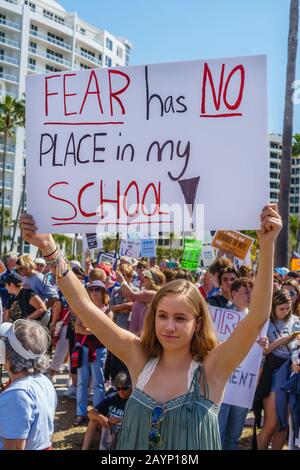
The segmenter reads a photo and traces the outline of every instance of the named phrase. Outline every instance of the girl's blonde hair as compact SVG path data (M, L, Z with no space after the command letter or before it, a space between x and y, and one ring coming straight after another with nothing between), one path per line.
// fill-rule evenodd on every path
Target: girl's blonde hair
M33 261L30 255L26 255L26 254L24 255L20 255L17 260L16 263L17 266L28 269L28 270L33 271L36 269L35 263Z
M218 343L211 317L208 307L201 295L196 286L188 281L179 279L170 282L163 286L155 295L151 303L145 320L141 338L142 345L148 350L151 357L160 357L163 351L163 349L157 338L155 328L155 320L157 307L161 299L170 294L182 294L185 298L185 302L197 321L201 319L200 327L195 332L191 342L191 353L194 360L198 361L202 361L207 354L216 347Z
M165 276L161 270L160 272L160 269L151 268L151 269L144 271L143 274L146 278L147 276L150 281L151 285L150 289L153 290L158 291L165 282Z

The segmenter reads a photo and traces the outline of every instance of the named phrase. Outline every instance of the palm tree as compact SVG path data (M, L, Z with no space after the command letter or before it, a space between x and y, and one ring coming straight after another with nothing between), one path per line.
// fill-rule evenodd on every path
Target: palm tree
M108 252L113 251L116 249L116 241L112 235L108 235L102 240L103 244L103 248L104 252Z
M2 183L1 206L1 213L4 214L5 186L5 168L8 138L14 136L17 127L24 127L25 121L25 105L24 100L17 100L9 96L5 96L4 100L0 104L0 131L3 136L4 146L3 154ZM2 252L2 243L3 239L4 221L2 217L0 227L0 255Z
M3 233L3 240L5 243L4 250L2 251L7 252L6 243L11 239L10 234L7 233L8 231L9 233L12 225L12 221L10 212L8 209L4 209L3 213L2 211L1 214L1 219L3 223L3 231L6 232L6 233Z
M299 157L300 155L300 134L296 133L293 137L292 148L292 156L295 157Z
M291 0L290 5L289 27L288 50L288 56L286 74L285 104L282 146L282 154L280 180L279 205L279 211L283 220L283 228L278 238L276 246L275 261L276 266L288 266L289 240L289 217L290 195L291 162L292 150L293 126L293 118L292 85L295 80L295 74L297 50L298 21L299 13L299 0Z
M65 251L67 257L72 257L72 239L69 237L63 234L53 234L53 237L55 241L59 246L60 249Z
M175 234L174 232L170 232L169 235L169 258L172 258L172 248L173 242L175 238Z
M20 200L15 220L13 222L13 234L12 232L11 242L10 251L13 251L14 247L16 234L17 228L18 223L20 214L24 211L25 201L25 178L23 178L23 188Z

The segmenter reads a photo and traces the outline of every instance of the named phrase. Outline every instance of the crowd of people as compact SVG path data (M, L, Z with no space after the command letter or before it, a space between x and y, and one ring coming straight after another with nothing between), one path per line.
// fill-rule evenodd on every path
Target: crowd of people
M76 398L73 426L87 425L87 431L82 437L82 449L88 449L96 438L99 449L166 449L170 450L237 449L249 409L222 402L225 386L232 372L240 364L256 341L264 324L269 321L267 335L258 341L263 353L253 407L255 414L255 428L261 428L252 444L259 449L281 449L286 441L289 428L298 436L300 424L297 393L300 382L298 352L300 341L300 273L273 268L274 243L282 224L275 205L267 205L262 212L262 227L259 233L260 257L256 272L249 266L236 267L231 257L219 256L207 270L201 269L194 273L179 267L171 268L165 262L158 264L123 256L115 269L109 263L93 262L87 257L84 267L75 261L69 263L56 246L51 235L37 235L34 220L26 214L21 219L23 238L40 249L42 256L33 261L29 255L7 254L3 261L7 269L0 279L0 290L3 315L0 334L5 344L5 355L3 359L10 381L0 396L0 446L6 449L50 449L57 398L53 384L63 364L68 363L70 385L65 396ZM244 312L245 316L226 341L218 343L208 306ZM92 389L92 409L87 403ZM264 418L261 424L262 409Z

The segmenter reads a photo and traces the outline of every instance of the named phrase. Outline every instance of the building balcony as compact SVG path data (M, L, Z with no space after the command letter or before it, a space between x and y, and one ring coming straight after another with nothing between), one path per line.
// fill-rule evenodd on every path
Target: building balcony
M17 93L16 93L5 91L1 89L0 90L0 98L2 97L9 96L15 99L19 98L18 97Z
M0 73L0 79L17 84L18 83L17 76L14 75L1 72Z
M13 183L10 181L5 180L5 189L7 189L12 190L13 188Z
M5 170L12 171L14 170L14 164L9 162L8 162L6 163L5 164ZM3 162L1 162L0 165L0 169L3 169Z
M0 54L0 62L4 62L17 67L19 66L19 60L16 58L2 54Z
M17 23L13 22L3 18L0 18L0 25L5 27L6 28L10 29L21 32L21 25Z
M47 35L43 33L32 30L30 30L30 35L31 35L48 43L54 44L56 46L60 48L62 48L69 51L72 51L72 45L69 44L63 41L58 40L50 37Z
M102 62L97 58L93 56L92 55L80 50L81 49L76 48L76 54L84 58L90 62L99 66L103 65L102 64Z
M0 44L4 44L10 47L12 47L16 49L20 49L20 43L18 41L9 39L5 37L0 37Z
M7 207L12 207L12 201L9 199L4 199L4 206Z
M47 70L41 67L39 67L33 64L28 63L27 65L28 69L37 73L43 74L48 72Z
M72 66L72 65L71 61L68 61L64 59L60 58L39 49L34 49L36 48L29 47L29 51L30 53L38 56L44 59L49 60L53 62L58 63L70 69Z
M16 148L15 145L9 144L7 144L6 149L6 151L11 153L15 153ZM0 152L3 152L4 150L4 144L0 144Z

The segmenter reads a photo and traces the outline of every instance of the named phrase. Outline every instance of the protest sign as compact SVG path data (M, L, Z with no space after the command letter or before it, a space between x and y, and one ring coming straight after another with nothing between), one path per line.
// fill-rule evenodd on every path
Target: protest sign
M266 62L266 56L250 56L139 66L78 70L42 75L31 74L26 77L26 90L27 208L33 215L41 232L92 232L118 232L136 231L152 238L147 232L154 226L162 232L198 231L204 210L204 230L230 229L254 229L260 226L260 212L268 197L268 169ZM235 206L221 203L223 191L229 201L239 200ZM224 187L226 180L234 183Z
M0 262L0 276L4 274L7 270L3 262L1 260Z
M202 242L198 240L186 239L184 241L184 247L182 259L181 263L181 267L188 270L195 271L197 268L199 264L199 260L201 253L202 246Z
M232 253L236 257L243 260L246 256L253 243L254 239L237 231L229 230L224 231L217 231L212 241L212 246L218 249Z
M251 408L253 402L263 350L257 343L255 343L246 357L243 361L232 373L227 384L223 400L223 402L231 405L235 405L247 408ZM232 333L238 324L247 315L243 312L235 311L212 307L209 307L210 312L212 317L219 341L225 341ZM268 323L266 323L262 329L258 339L267 335Z
M142 239L141 242L141 257L145 257L154 258L156 257L156 244L154 239Z
M178 263L176 262L167 262L166 265L167 268L174 269L178 267Z
M211 265L215 258L215 255L214 250L211 245L204 245L202 248L202 257L203 265L204 267L208 267Z
M140 239L133 240L127 239L122 239L120 243L120 247L119 254L120 257L125 256L136 258L140 258L141 247L141 243Z
M102 239L95 233L87 233L82 235L83 239L83 247L84 251L97 249L101 249L103 248Z
M116 255L111 253L101 253L101 251L98 255L97 263L98 263L102 262L111 264L113 266L116 261Z
M293 258L291 261L291 270L294 271L300 271L300 259L296 258Z

